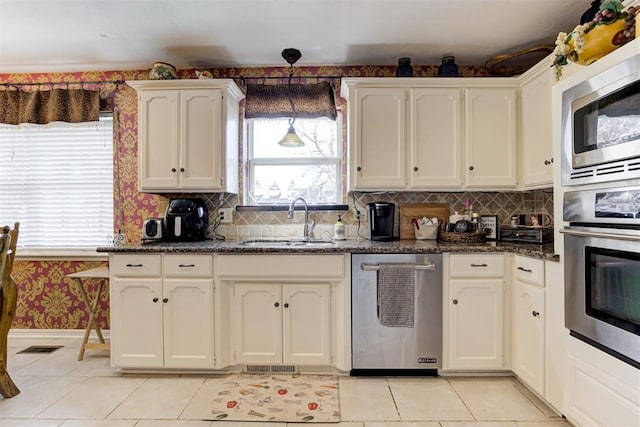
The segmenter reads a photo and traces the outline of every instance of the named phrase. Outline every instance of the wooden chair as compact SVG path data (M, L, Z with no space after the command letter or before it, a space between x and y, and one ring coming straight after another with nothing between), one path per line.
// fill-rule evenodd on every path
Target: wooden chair
M14 226L13 230L8 226L3 227L0 236L0 393L3 397L8 398L16 396L20 391L10 377L7 371L8 339L8 335L15 313L17 297L17 290L15 282L11 277L11 273L16 252L19 228L19 224L17 221Z

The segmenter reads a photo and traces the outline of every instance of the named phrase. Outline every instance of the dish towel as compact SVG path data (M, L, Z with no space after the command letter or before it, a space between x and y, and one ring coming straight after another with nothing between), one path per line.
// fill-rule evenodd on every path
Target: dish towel
M415 266L412 264L380 264L378 274L378 317L379 321L383 326L392 327L403 327L414 328L415 289Z

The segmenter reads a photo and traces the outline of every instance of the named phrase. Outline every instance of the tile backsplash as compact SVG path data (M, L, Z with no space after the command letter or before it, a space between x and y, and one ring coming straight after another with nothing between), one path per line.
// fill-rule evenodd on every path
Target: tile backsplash
M553 194L550 189L521 192L352 192L348 194L348 211L319 211L315 213L316 224L315 237L332 237L333 228L339 213L346 226L347 238L367 237L368 231L366 204L375 201L392 202L396 204L396 222L397 224L398 205L414 203L447 203L452 214L455 210L462 214L467 197L471 202L474 211L482 215L498 215L499 225L509 225L511 216L515 214L530 213L546 213L553 217ZM302 236L304 216L303 211L296 211L294 219L288 220L286 211L259 211L243 212L233 211L233 223L222 224L217 228L216 233L229 239L244 238L281 237ZM225 193L197 195L204 198L209 208L210 220L210 235L213 236L213 221L218 207L236 207L238 200L237 195ZM359 229L354 203L361 214Z

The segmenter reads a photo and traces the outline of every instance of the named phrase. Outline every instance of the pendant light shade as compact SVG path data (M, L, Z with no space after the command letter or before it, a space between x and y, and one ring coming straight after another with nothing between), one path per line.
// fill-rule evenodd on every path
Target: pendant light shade
M304 143L296 133L292 123L290 120L290 125L287 132L284 136L278 143L280 146L293 148L300 147L304 146Z
M296 133L293 124L295 123L296 113L291 91L291 82L293 74L293 65L301 56L300 50L289 48L282 51L282 56L290 65L287 92L292 111L292 117L289 121L289 127L287 132L284 136L278 143L280 146L287 147L292 147L292 148L304 146L304 143Z

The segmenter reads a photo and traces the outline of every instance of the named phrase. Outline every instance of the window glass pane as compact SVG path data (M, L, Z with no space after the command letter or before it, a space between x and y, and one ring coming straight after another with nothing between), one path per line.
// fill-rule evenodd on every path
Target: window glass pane
M268 204L288 205L295 197L302 197L310 204L334 204L343 202L342 187L342 151L340 139L340 117L335 121L325 118L296 120L294 126L296 132L306 144L302 148L279 147L278 142L285 134L289 126L288 119L256 119L248 121L249 130L248 171L244 203L253 205Z
M58 122L45 125L22 124L18 126L0 125L0 225L20 223L20 234L18 245L25 248L89 248L106 244L108 235L113 234L113 136L112 115L102 115L99 122L74 124Z
M253 121L253 153L255 158L283 158L338 157L338 146L336 122L327 118L318 119L297 119L294 124L294 128L299 137L305 142L305 146L298 148L283 147L277 144L287 132L289 126L288 119L266 119Z
M337 167L334 163L330 165L281 165L275 166L271 165L255 166L255 183L252 194L252 204L287 204L297 197L302 197L310 204L317 204L338 203L337 197L338 193L336 179Z

